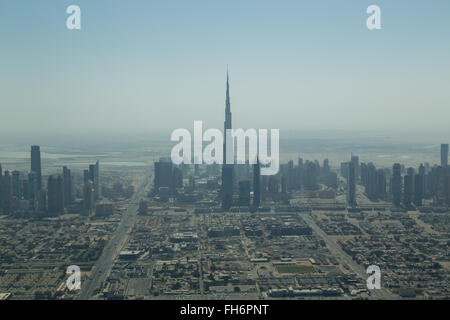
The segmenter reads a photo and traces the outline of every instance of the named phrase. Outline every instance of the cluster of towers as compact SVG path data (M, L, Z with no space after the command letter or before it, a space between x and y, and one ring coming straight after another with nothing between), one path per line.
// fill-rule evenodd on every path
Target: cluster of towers
M31 146L31 169L24 180L19 171L15 170L11 173L6 170L3 174L0 164L0 208L3 213L12 213L19 210L23 210L35 212L42 212L47 210L47 193L42 187L41 155L39 146Z
M402 174L405 170L400 164L396 163L393 167L393 173L391 182L392 196L392 202L394 206L400 206L409 207L413 205L419 207L423 205L423 199L432 199L435 206L450 206L450 171L448 165L448 144L441 144L441 164L430 168L428 164L425 165L421 164L417 171L413 168L407 168L406 174L402 176Z
M34 213L40 216L55 216L63 213L66 208L73 203L74 199L73 177L70 170L65 166L63 167L62 174L54 175L50 175L47 180L46 190L43 186L41 159L41 152L39 146L35 145L31 147L31 157L30 170L25 179L20 171L5 171L3 175L0 164L0 208L3 213L12 213L19 212ZM89 170L85 170L85 175L83 201L84 208L86 213L92 213L94 206L95 200L100 199L99 166L98 160L95 165L90 165Z
M351 161L346 163L341 164L341 174L347 178L347 203L351 206L356 206L356 184L358 182L365 187L365 194L371 200L391 200L394 207L402 207L409 208L413 206L418 207L422 207L424 199L433 199L432 203L437 206L446 206L450 205L450 171L448 165L448 144L441 144L441 162L439 166L430 167L429 164L419 166L417 170L411 167L407 168L398 163L394 163L391 174L388 169L378 169L371 163L367 164L363 163L359 164L359 158L356 156L352 156ZM390 180L388 184L387 178L390 173Z

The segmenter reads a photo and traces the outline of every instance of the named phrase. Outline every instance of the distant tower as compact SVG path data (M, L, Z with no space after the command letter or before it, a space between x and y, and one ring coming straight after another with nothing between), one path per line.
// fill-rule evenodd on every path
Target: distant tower
M64 194L64 206L71 204L72 200L72 185L71 172L65 165L63 168L63 174Z
M2 198L3 190L2 173L2 168L0 163L0 213L2 210L3 206L3 202Z
M446 193L447 175L447 169L441 166L436 167L436 195L435 199L437 205L442 206L446 204L447 192Z
M15 171L17 170L13 171L12 172L12 186L11 184L12 192L12 196L18 198L19 198L21 194L20 182L20 175L19 171Z
M53 216L57 215L59 207L58 198L59 194L58 189L58 185L57 181L53 176L49 176L48 178L47 187L47 193L48 201L47 199L48 209L48 213Z
M97 200L101 199L101 194L100 177L100 173L99 160L97 160L95 165L94 168L94 181L93 179L94 187L94 196L95 200Z
M386 178L385 173L383 169L378 169L377 172L377 183L376 188L377 198L380 199L385 199L386 195Z
M355 163L352 161L348 163L347 188L348 188L347 193L347 202L349 206L356 206L356 168Z
M355 178L358 182L360 178L360 172L359 157L357 156L352 155L351 158L351 162L354 163L355 167Z
M408 174L404 176L404 185L403 202L406 207L410 206L413 199L413 187L414 179L413 181L414 176L410 174Z
M12 188L12 181L11 176L9 171L5 171L3 177L1 178L1 182L2 186L1 189L2 197L1 199L3 211L5 213L10 213L11 208Z
M414 204L419 207L422 206L422 202L424 194L424 175L419 173L420 174L416 174L414 178Z
M42 179L41 162L41 158L40 147L35 145L31 147L31 171L35 173L35 176L37 185L37 189L39 192L42 188Z
M99 173L99 162L97 159L96 164L90 165L89 166L89 180L91 180L93 184L94 194L94 200L99 200L100 198L100 192Z
M161 158L159 161L154 163L154 185L155 191L159 193L160 188L167 188L172 195L174 191L173 174L173 164L169 159Z
M225 120L224 123L224 136L223 155L222 178L222 186L221 190L222 200L222 207L226 210L230 209L232 205L233 199L233 171L234 167L233 164L227 164L226 162L227 130L232 128L232 117L230 104L229 85L229 77L227 71L226 96Z
M250 206L250 181L246 180L244 180L239 182L239 206L243 206L247 207Z
M260 206L261 198L261 191L260 170L260 165L259 160L257 157L257 162L253 166L253 205L256 209Z
M392 201L393 205L399 207L401 203L402 189L401 165L399 163L395 163L393 166L393 174L391 184L392 195L393 199Z
M94 209L94 191L93 184L91 180L88 180L85 184L83 190L84 214L88 216L92 214Z
M448 164L448 156L449 144L441 144L441 167L446 168L447 168Z

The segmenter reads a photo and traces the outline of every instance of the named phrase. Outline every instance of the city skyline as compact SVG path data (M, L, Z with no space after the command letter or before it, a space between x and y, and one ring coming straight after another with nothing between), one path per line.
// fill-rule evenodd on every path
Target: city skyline
M148 310L161 309L166 318L195 317L222 318L238 316L277 318L281 309L311 307L314 311L329 310L327 300L336 300L348 310L343 301L390 300L449 300L450 182L449 148L450 136L450 79L450 1L366 0L250 0L246 1L174 0L91 1L87 0L1 0L0 5L0 88L0 306L3 300L151 300Z

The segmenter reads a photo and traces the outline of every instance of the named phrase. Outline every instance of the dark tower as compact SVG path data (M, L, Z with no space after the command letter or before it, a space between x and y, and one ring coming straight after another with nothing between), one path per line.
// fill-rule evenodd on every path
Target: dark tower
M394 206L399 207L401 203L402 191L402 183L401 168L400 164L396 163L393 167L393 174L391 184L392 195L393 199L392 201Z
M64 206L71 204L72 200L72 187L71 172L65 165L63 168L63 174L64 194Z
M449 144L441 144L441 167L446 168L447 168L448 164L448 156Z
M258 208L260 206L261 198L261 192L260 171L260 165L258 157L257 159L257 163L253 165L253 204L254 208Z
M350 206L355 206L357 205L356 200L356 166L354 161L350 161L348 164L347 186L347 204Z
M221 192L222 196L222 207L226 210L230 209L232 205L233 199L233 164L227 164L226 161L227 130L232 128L232 117L230 105L229 86L229 82L228 71L227 73L226 96L225 120L224 122L224 137L223 154L222 177L222 188Z
M422 206L422 201L424 194L424 175L420 174L416 174L414 178L414 204L419 207Z
M40 147L38 146L32 146L31 149L31 171L35 173L35 176L37 185L37 189L39 192L42 188L42 179L41 164L41 160Z

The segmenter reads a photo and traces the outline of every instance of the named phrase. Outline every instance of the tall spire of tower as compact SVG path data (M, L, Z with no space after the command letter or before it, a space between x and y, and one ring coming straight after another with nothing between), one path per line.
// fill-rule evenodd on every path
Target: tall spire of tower
M228 66L227 67L227 72L226 95L226 106L225 110L224 133L223 155L222 178L222 188L221 192L222 200L222 207L227 210L232 206L233 200L233 165L226 163L227 155L227 130L232 129L232 117L230 105L229 85L229 81Z
M226 120L228 119L227 116L229 112L230 114L230 129L231 127L231 116L230 103L229 86L229 81L228 64L227 67L227 75L226 92L226 105L225 114Z

